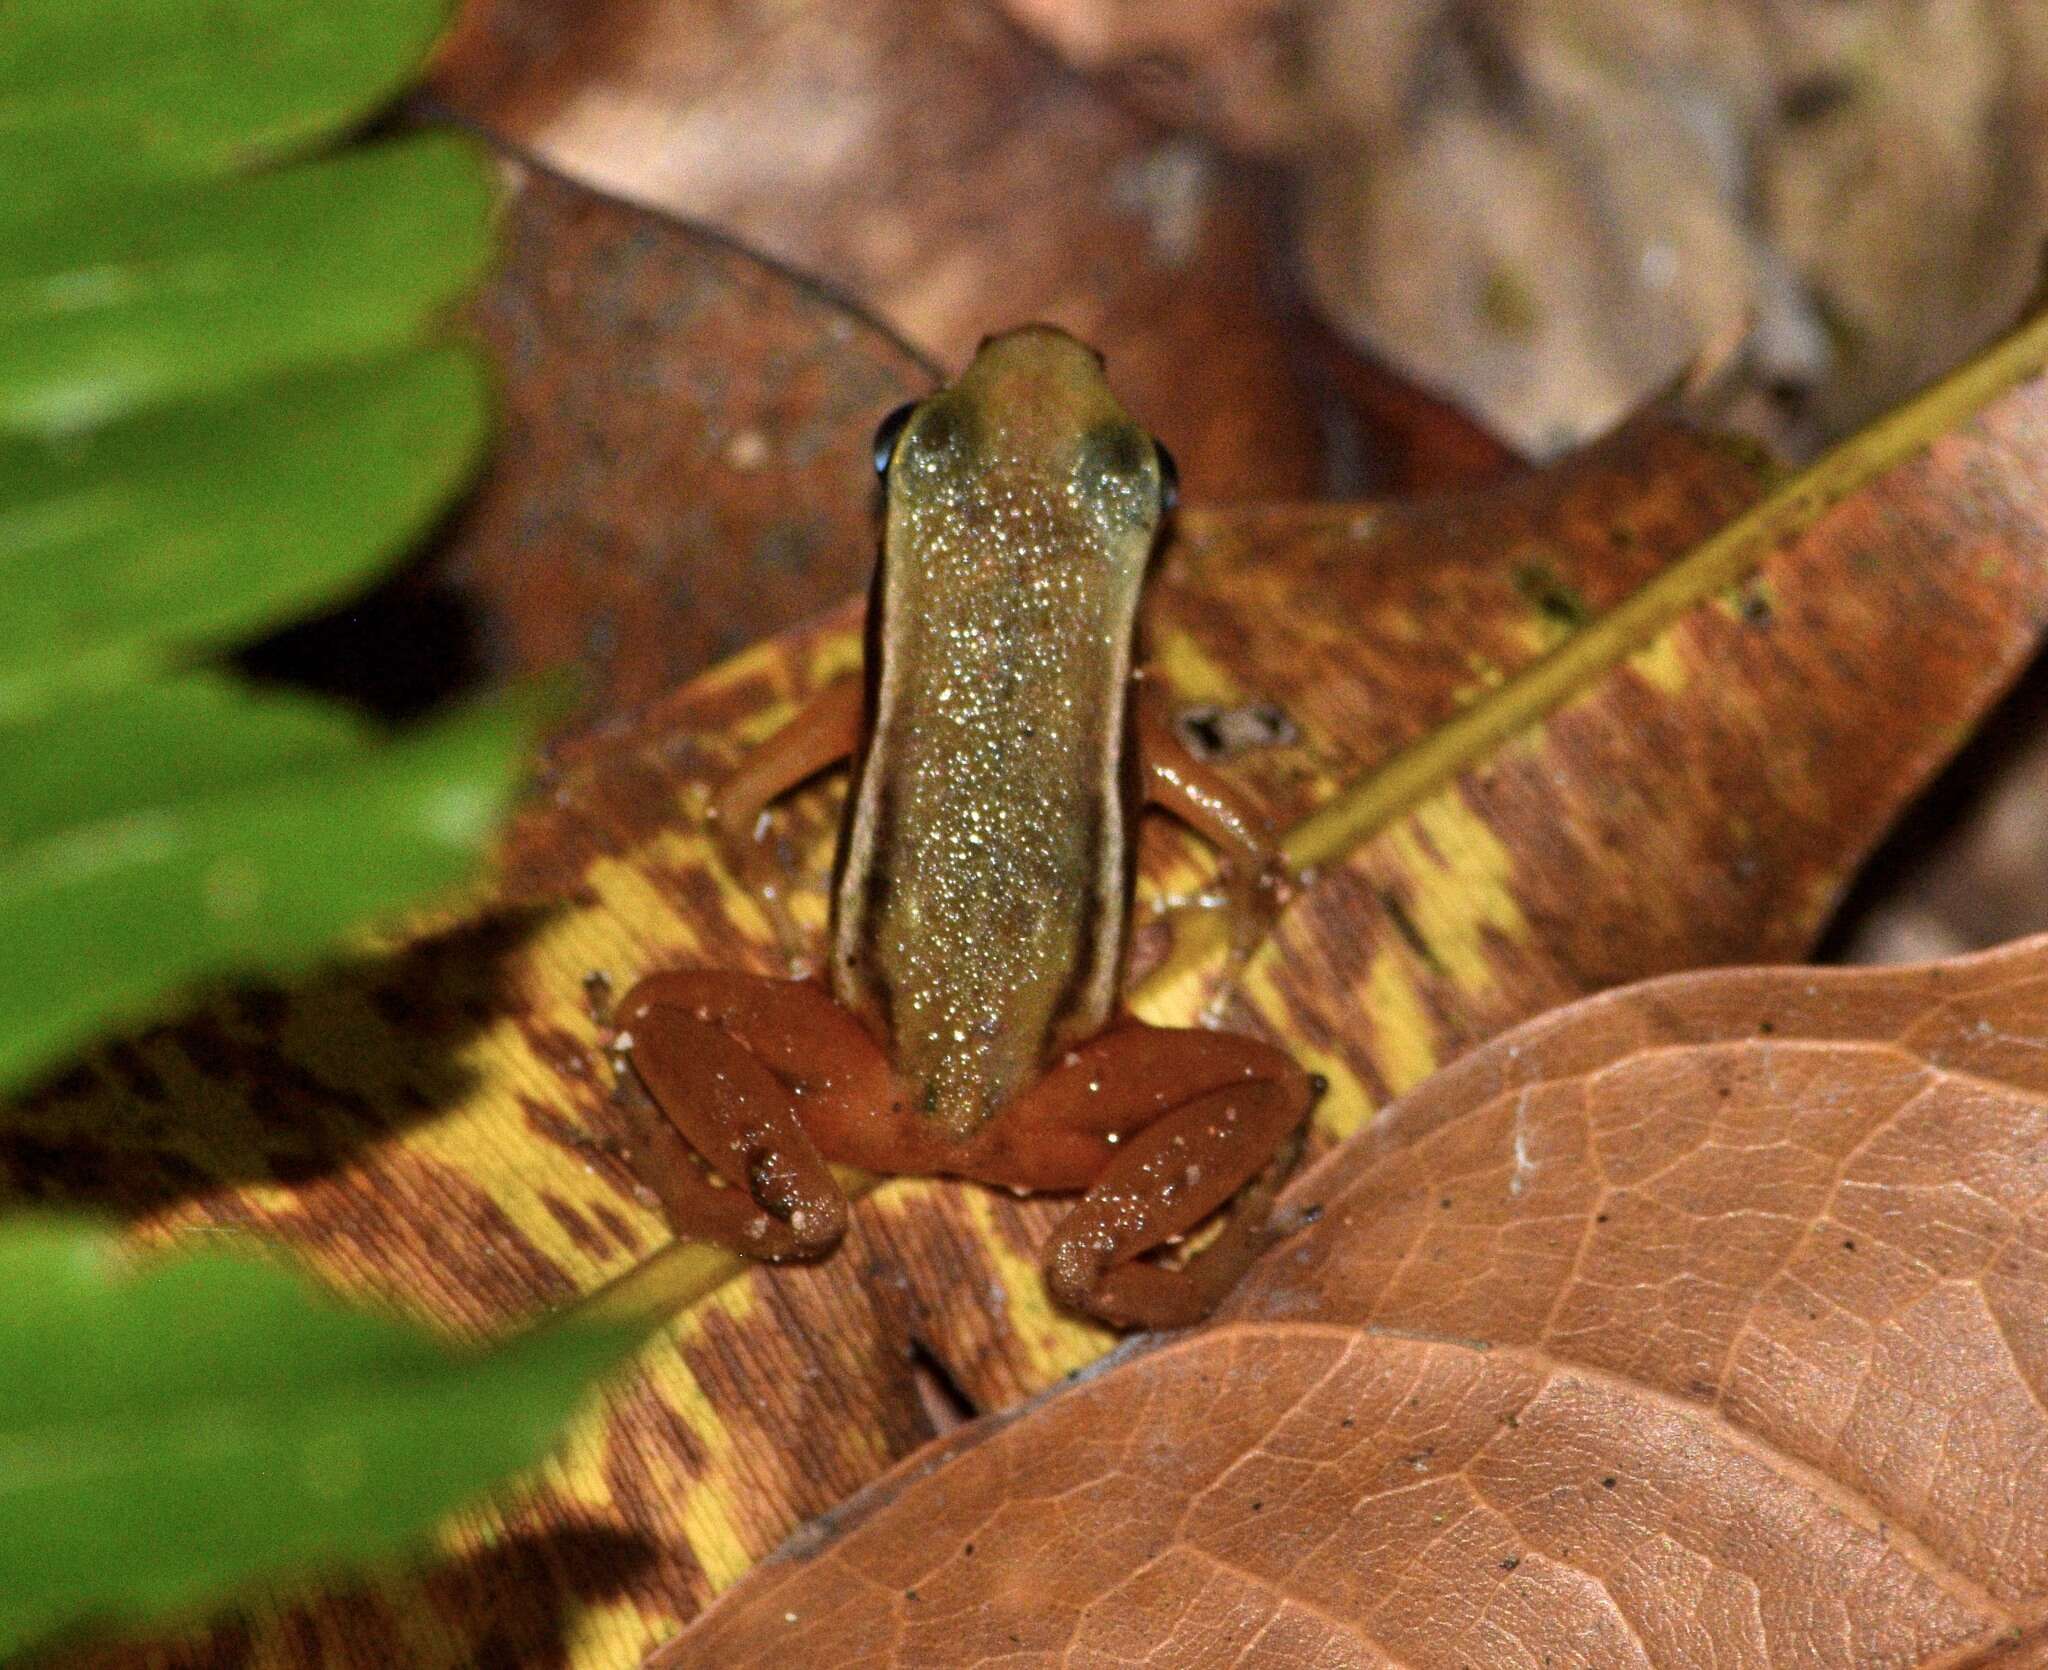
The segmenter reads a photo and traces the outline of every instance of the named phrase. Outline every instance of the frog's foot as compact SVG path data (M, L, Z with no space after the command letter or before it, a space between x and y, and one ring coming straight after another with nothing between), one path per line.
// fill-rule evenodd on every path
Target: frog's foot
M1273 1195L1300 1153L1302 1128L1313 1101L1312 1081L1283 1051L1233 1033L1160 1030L1132 1023L1107 1034L1074 1054L1018 1104L1019 1134L1032 1116L1055 1128L1096 1132L1112 1154L1104 1171L1055 1232L1046 1252L1047 1281L1061 1302L1119 1326L1184 1327L1203 1318L1279 1233L1273 1222ZM1143 1257L1228 1207L1222 1230L1210 1244L1176 1268Z
M656 1106L636 1110L636 1137L650 1160L642 1178L659 1197L676 1235L713 1240L750 1256L773 1260L816 1256L830 1250L844 1235L849 1205L807 1123L825 1115L890 1104L893 1083L885 1061L867 1033L818 986L708 970L657 974L638 983L618 1007L619 1048Z

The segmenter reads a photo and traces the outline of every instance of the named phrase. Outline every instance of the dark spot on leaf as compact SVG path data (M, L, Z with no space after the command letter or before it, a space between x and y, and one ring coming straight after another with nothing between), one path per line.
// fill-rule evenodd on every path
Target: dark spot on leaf
M1380 890L1375 894L1390 922L1410 949L1432 973L1440 977L1447 976L1447 969L1439 955L1423 934L1398 896L1387 890Z
M1269 701L1228 708L1215 704L1196 704L1180 711L1173 722L1176 736L1199 761L1210 762L1228 759L1258 749L1289 746L1300 738L1298 729L1285 710Z
M980 1411L938 1354L924 1340L912 1337L907 1352L911 1381L934 1434L941 1435L952 1431L977 1417Z
M1535 293L1527 281L1518 271L1504 264L1497 264L1486 273L1481 291L1479 311L1481 320L1502 336L1522 341L1531 337L1541 324L1541 314Z
M1584 625L1591 615L1581 595L1542 564L1528 563L1517 568L1513 577L1517 589L1539 614L1556 625L1574 630Z
M123 1040L110 1045L103 1053L102 1060L119 1078L128 1095L137 1101L159 1103L169 1100L168 1086L132 1043Z
M240 1018L253 1029L266 1034L274 1034L283 1026L289 1007L283 993L274 987L251 985L238 988L233 992L233 1001Z
M1836 112L1852 101L1855 89L1853 79L1838 72L1823 71L1798 77L1787 84L1779 96L1779 108L1782 119L1789 127L1810 124Z

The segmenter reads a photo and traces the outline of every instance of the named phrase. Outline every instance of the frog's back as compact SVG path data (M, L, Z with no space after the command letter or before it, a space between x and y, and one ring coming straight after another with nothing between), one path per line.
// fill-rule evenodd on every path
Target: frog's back
M1062 334L1033 330L991 343L960 383L920 408L897 451L869 629L870 710L867 743L856 766L834 903L832 977L837 996L883 1036L922 1113L966 1137L1034 1079L1050 1057L1100 1030L1113 1013L1125 945L1136 778L1130 755L1128 706L1137 592L1159 512L1150 446L1109 397L1093 354Z

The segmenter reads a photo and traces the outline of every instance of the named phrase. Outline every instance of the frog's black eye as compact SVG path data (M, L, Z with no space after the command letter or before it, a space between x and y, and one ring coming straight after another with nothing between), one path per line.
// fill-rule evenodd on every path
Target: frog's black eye
M1154 444L1161 484L1161 513L1171 512L1178 503L1180 491L1179 471L1175 460L1169 449L1155 438Z
M878 426L873 439L873 462L877 477L886 480L896 444L918 403L911 401L898 406L885 416Z

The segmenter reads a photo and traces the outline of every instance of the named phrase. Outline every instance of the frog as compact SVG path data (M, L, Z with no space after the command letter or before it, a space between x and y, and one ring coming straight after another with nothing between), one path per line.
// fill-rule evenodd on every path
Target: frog
M1032 324L987 338L954 382L889 414L874 437L882 539L866 606L861 673L830 682L719 784L707 810L714 846L767 907L787 951L802 954L769 851L774 801L842 763L851 769L836 842L823 975L795 978L687 966L645 974L616 1006L617 1038L643 1097L640 1137L673 1228L770 1262L821 1257L844 1237L850 1209L833 1164L881 1175L946 1175L1028 1194L1078 1194L1043 1249L1044 1281L1063 1306L1115 1327L1170 1329L1200 1321L1287 1226L1275 1204L1322 1085L1276 1044L1218 1027L1160 1028L1124 1008L1141 810L1161 807L1218 847L1220 891L1233 915L1233 960L1264 935L1295 884L1256 801L1189 751L1137 653L1140 592L1178 490L1172 455L1117 402L1101 354L1061 328ZM1221 1226L1191 1255L1179 1244L1212 1220Z

